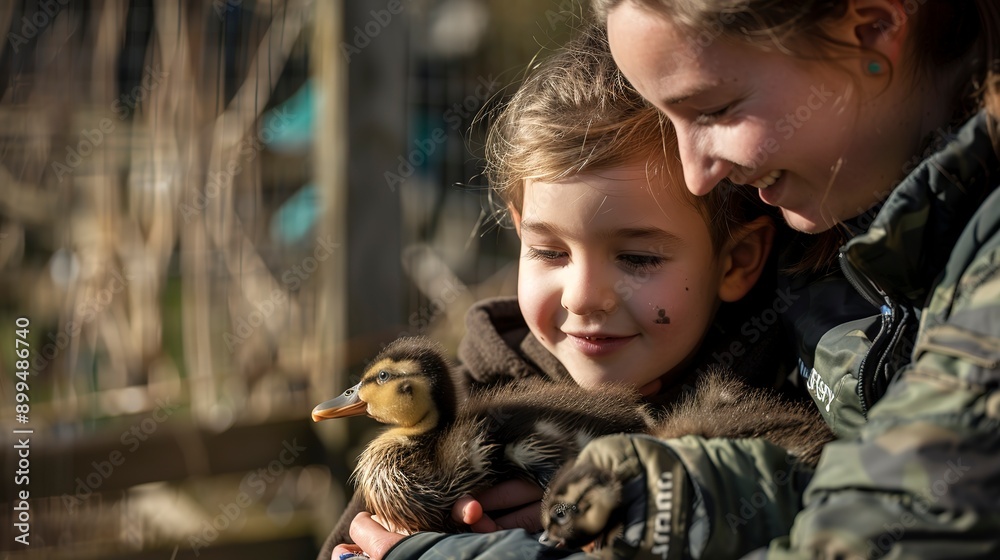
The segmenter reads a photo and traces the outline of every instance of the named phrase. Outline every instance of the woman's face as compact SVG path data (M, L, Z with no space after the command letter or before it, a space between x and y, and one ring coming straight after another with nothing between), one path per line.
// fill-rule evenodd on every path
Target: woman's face
M879 75L866 72L857 58L842 59L839 63L810 61L729 41L713 33L694 34L671 23L666 17L627 1L612 10L608 18L609 41L614 59L633 86L672 121L676 128L686 183L693 194L707 194L724 178L757 187L763 202L780 208L787 222L798 230L815 233L827 230L837 222L859 215L886 196L921 141L920 116L907 98L920 92L902 92L900 77L890 83L884 71Z

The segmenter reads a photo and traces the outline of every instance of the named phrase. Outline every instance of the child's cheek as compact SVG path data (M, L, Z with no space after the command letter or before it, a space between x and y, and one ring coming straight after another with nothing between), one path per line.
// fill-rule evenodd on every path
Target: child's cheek
M554 315L559 309L559 295L546 279L546 275L537 270L537 265L531 262L521 261L518 277L518 302L522 315L532 332L541 339L546 340L555 320Z
M667 313L666 309L662 308L658 306L654 306L655 310L655 315L653 319L653 322L658 325L666 325L670 324L670 318Z

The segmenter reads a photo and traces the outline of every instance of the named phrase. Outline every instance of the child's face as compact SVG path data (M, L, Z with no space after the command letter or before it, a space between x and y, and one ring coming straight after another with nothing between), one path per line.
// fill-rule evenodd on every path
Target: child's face
M807 62L795 57L728 42L719 36L690 35L660 15L627 1L611 11L608 20L609 43L615 60L633 86L672 121L677 131L685 181L694 194L706 194L724 178L757 187L764 203L780 207L789 225L804 232L828 230L834 223L861 214L885 195L893 180L901 176L908 156L919 151L921 117L911 99L919 96L903 88L907 79L899 75L887 86L887 76L876 77L865 73L862 60L844 58L836 68L832 63ZM847 34L855 31L847 28L833 32Z
M626 382L641 388L686 362L695 352L718 307L720 280L726 267L726 259L715 255L705 218L679 193L668 193L665 189L683 188L655 182L651 188L644 165L638 164L578 175L556 182L526 181L522 214L514 219L521 241L521 259L518 278L519 305L531 331L563 364L580 386L592 386L605 382Z

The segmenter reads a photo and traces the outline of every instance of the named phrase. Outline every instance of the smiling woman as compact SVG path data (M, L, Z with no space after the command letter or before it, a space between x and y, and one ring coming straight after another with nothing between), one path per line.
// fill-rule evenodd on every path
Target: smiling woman
M612 55L631 84L675 125L687 188L694 194L709 194L726 180L756 188L762 201L779 208L790 226L835 242L788 268L808 272L786 279L795 297L803 299L785 315L794 331L801 377L826 421L843 439L828 447L788 534L769 543L768 557L928 557L945 548L950 559L996 554L998 523L991 504L1000 500L994 479L1000 468L996 431L999 374L995 348L1000 347L997 276L1000 154L1000 5L993 1L895 0L808 0L793 3L770 0L594 0L597 16L606 23ZM725 503L730 489L715 481L771 473L774 466L722 466L685 443L666 442L665 446L684 456L690 477L705 503ZM732 550L733 532L717 531L700 542L703 557L723 557L719 550ZM974 461L982 476L954 475L959 459ZM738 539L753 540L744 527L735 532ZM685 526L668 537L685 539Z
M900 24L907 14L875 9L844 12L837 26L825 25L827 62L790 57L780 44L747 49L747 40L728 31L706 45L698 42L703 30L686 22L691 15L650 1L654 8L674 17L657 17L641 2L624 2L607 12L610 47L623 73L642 95L665 114L676 127L685 180L692 193L703 196L724 179L757 187L764 202L781 208L788 223L799 230L818 233L864 211L880 201L868 178L896 179L904 162L926 142L925 136L942 122L947 122L955 108L950 101L964 85L964 76L944 72L939 86L927 87L925 95L913 95L911 84L919 72L915 66L897 64L893 80L888 66L872 59L898 63L908 45ZM800 50L802 41L792 38L785 47ZM731 13L731 26L747 23ZM802 17L816 17L812 11L801 10ZM768 151L766 161L761 161L761 149ZM744 13L767 14L754 8ZM662 52L679 53L663 57Z

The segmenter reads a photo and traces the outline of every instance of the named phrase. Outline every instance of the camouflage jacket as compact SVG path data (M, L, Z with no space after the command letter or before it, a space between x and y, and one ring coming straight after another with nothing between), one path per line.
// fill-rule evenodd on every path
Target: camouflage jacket
M816 403L842 439L829 445L805 494L803 511L796 517L789 537L774 541L765 557L772 558L1000 558L1000 273L1000 167L989 134L985 113L970 120L948 143L920 163L888 197L867 229L846 244L840 255L843 274L878 315L848 321L819 335L811 365L804 360L801 369Z
M842 248L841 273L794 287L798 298L785 317L797 330L802 379L840 440L828 445L814 476L810 477L762 440L651 440L637 436L613 436L590 443L590 455L647 466L648 504L644 531L636 548L616 549L616 556L671 558L947 558L1000 558L1000 249L1000 167L988 134L986 116L982 113L966 124L948 143L919 163L888 197L866 225ZM506 558L542 557L552 554L521 531L483 535L419 535L403 540L387 557ZM661 499L653 471L672 472L671 499Z

